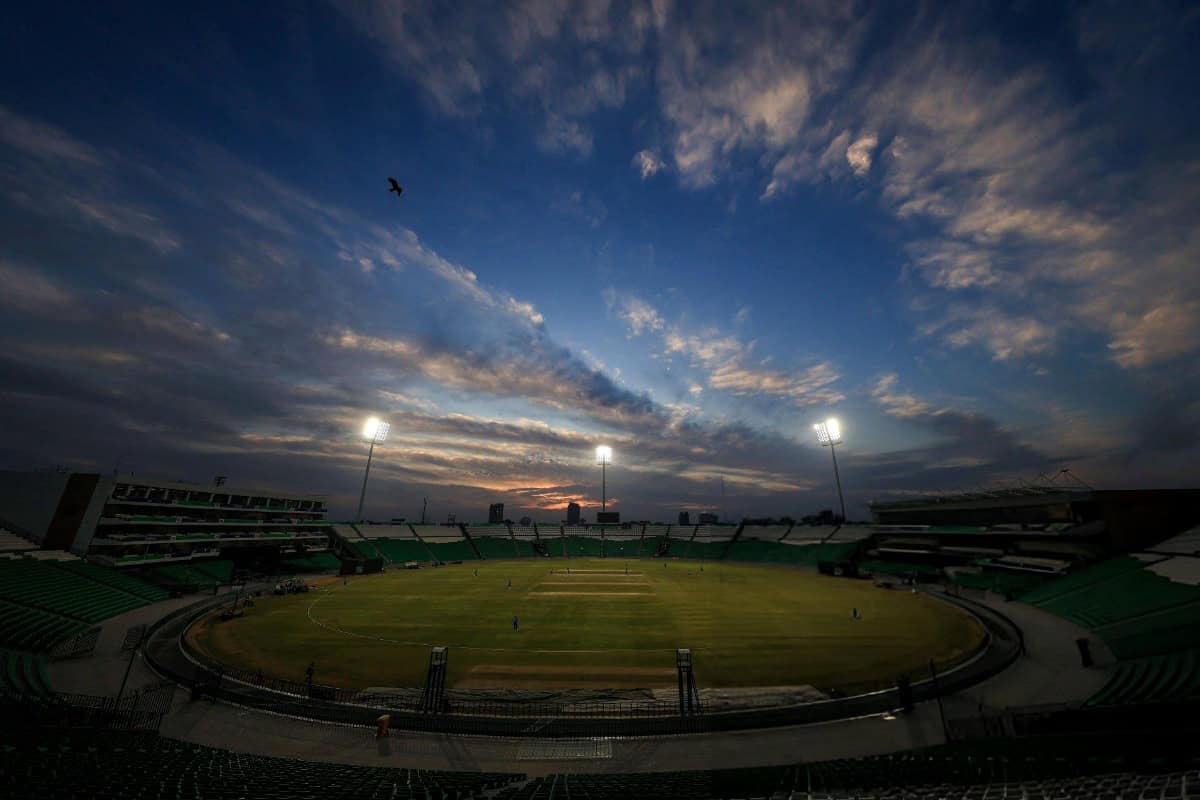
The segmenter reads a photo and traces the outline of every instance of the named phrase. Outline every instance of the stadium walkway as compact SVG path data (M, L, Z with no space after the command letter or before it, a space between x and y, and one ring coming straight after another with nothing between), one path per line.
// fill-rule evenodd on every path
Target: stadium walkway
M838 722L755 731L646 739L530 740L393 732L390 738L377 742L372 731L271 715L208 701L191 702L186 691L176 690L172 711L163 721L161 734L201 744L259 754L368 765L434 769L518 771L535 776L558 772L622 772L764 766L879 754L939 744L945 740L936 703L921 704L911 716L892 719L876 716ZM983 602L1010 617L1025 633L1027 655L1003 673L975 687L944 699L950 719L972 716L984 710L1086 699L1106 683L1108 668L1082 669L1074 641L1087 631L1033 607L992 598ZM55 690L111 695L118 690L128 657L119 650L126 630L132 625L151 622L199 598L192 596L134 610L106 622L93 657L50 664L50 680ZM139 658L131 672L128 691L156 683L157 677ZM1112 664L1112 657L1098 640L1090 636L1098 664Z
M1104 643L1085 629L1033 606L1018 602L1006 602L994 595L986 598L981 594L969 594L970 598L983 603L1010 618L1024 633L1026 655L1002 673L946 700L947 712L955 715L970 716L972 708L977 714L981 703L984 710L997 710L1016 707L1084 701L1102 688L1107 681L1115 659ZM1097 667L1083 668L1075 641L1081 637L1088 638Z

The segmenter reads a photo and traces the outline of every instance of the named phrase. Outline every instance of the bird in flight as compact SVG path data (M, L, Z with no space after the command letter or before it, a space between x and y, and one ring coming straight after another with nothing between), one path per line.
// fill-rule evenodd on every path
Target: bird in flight
M395 193L398 197L402 194L403 190L402 188L395 178L389 177L388 180L391 186L389 192Z

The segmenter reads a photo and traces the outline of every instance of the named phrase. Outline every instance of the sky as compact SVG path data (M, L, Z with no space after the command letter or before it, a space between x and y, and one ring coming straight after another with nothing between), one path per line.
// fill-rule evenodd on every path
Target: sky
M830 452L816 443L812 424L833 415L845 431L837 456L850 518L867 518L869 501L1042 480L1065 469L1096 488L1195 486L1200 469L1200 110L1200 6L1184 3L755 3L577 0L492 4L336 0L282 4L27 4L7 9L0 51L0 467L132 472L328 495L333 518L353 516L367 453L359 431L372 414L391 422L391 436L375 449L364 516L417 518L483 520L490 502L505 502L508 516L557 521L572 500L594 516L601 488L594 446L611 445L607 502L626 519L671 520L680 509L718 512L723 519L807 514L837 507Z

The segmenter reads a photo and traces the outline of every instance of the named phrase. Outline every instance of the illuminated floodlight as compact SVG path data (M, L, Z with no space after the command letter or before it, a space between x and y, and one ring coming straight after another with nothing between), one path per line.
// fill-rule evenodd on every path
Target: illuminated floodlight
M370 417L366 421L362 430L362 439L370 443L360 498L357 513L356 520L361 521L367 483L373 453L374 445L385 441L390 431L390 424L375 417Z
M385 441L390 430L390 423L386 422L372 416L365 422L362 434L364 440L374 443L381 443Z
M604 445L596 447L596 464L601 466L612 465L612 448Z
M841 519L844 524L846 517L844 499L836 457L836 446L843 443L839 424L837 418L830 418L823 422L814 424L814 429L817 435L818 442L823 446L828 446L831 452L841 514Z
M813 424L817 435L818 441L822 446L828 446L842 444L842 439L838 420L834 418L829 418L825 422Z

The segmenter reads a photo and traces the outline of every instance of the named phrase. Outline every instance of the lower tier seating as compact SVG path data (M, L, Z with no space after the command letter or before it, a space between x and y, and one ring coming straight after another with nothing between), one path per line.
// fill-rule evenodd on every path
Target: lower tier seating
M472 539L481 556L486 559L499 559L512 558L524 555L511 538L494 536L473 536Z
M46 674L46 665L45 656L4 650L0 650L0 692L15 692L23 694L44 695L50 692L49 684Z
M243 754L163 738L151 733L122 733L107 731L102 735L60 734L43 737L0 735L0 796L14 800L50 798L92 798L102 800L121 798L164 798L196 800L215 798L254 798L258 800L297 800L301 798L458 798L462 800L484 796L523 777L509 773L459 772L345 765Z
M1180 652L1125 661L1119 663L1108 683L1094 696L1089 700L1089 705L1124 705L1138 703L1171 702L1183 701L1200 698L1200 650L1192 649Z
M0 646L29 651L46 651L58 641L89 629L89 624L40 609L31 608L6 601L0 599Z

